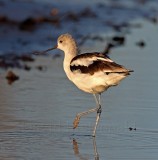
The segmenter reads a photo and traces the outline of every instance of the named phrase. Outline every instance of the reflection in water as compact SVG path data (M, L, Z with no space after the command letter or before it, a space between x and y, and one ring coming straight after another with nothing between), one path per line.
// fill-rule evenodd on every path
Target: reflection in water
M97 149L96 140L94 136L93 138L93 144L94 150L95 160L99 160L99 155L97 151Z
M73 147L74 153L77 158L78 156L80 160L87 160L90 158L84 157L81 153L80 155L79 148L78 144L76 140L77 139L73 139ZM99 160L99 155L97 151L97 148L96 141L95 137L93 137L93 141L94 155L95 160Z

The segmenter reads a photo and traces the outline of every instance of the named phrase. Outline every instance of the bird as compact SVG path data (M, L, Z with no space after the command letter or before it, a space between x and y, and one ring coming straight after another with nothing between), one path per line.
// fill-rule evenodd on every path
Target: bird
M101 94L105 91L110 87L118 85L120 81L127 77L134 70L128 69L127 69L123 66L119 64L118 64L109 58L109 56L103 53L97 52L79 54L79 49L76 41L71 34L67 33L60 35L57 40L57 45L56 45L52 48L46 50L40 53L46 53L51 50L58 49L63 51L64 53L63 67L66 74L69 80L71 81L81 90L88 93L93 94L96 103L96 107L86 111L76 114L76 116L73 123L73 127L74 129L78 127L79 123L81 117L85 116L90 113L95 112L96 112L96 119L92 134L93 137L95 137L98 124L101 114L102 110L101 101Z

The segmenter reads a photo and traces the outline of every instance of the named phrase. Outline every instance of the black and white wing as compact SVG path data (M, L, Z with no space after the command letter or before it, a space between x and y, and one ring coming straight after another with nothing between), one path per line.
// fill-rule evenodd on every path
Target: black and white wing
M124 67L123 66L118 64L113 61L107 56L101 53L94 52L96 53L87 53L79 55L73 58L70 64L70 70L73 72L79 72L83 74L88 74L92 75L97 72L101 71L107 74L107 75L111 73L118 73L127 75L133 70L129 70Z

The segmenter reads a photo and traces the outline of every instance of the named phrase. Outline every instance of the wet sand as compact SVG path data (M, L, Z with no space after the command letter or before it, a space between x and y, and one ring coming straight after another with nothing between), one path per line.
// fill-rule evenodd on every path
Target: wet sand
M78 90L75 86L68 81L63 71L62 64L63 57L54 58L50 55L45 57L36 57L36 61L32 64L28 62L34 68L29 71L18 69L12 69L16 74L20 76L19 80L15 81L12 85L8 85L6 78L6 71L0 70L0 159L7 160L19 160L23 159L32 160L38 159L55 160L59 159L72 160L76 159L85 160L99 159L101 160L108 159L112 160L119 159L126 159L130 160L135 159L145 159L156 160L158 157L158 120L157 115L158 111L157 86L158 79L157 72L158 62L157 64L158 50L157 44L158 40L158 32L157 25L151 23L147 21L138 20L132 23L138 23L142 25L142 28L134 29L127 36L126 45L112 50L111 58L123 65L134 70L134 73L123 81L119 86L111 88L102 95L102 101L103 111L95 140L90 136L92 132L95 119L95 113L81 119L79 126L76 130L72 130L72 123L77 113L94 107L94 101L92 96L83 92ZM135 44L143 39L147 45L140 47ZM96 50L103 46L101 43L96 43L94 48L90 48L90 50ZM35 68L39 65L46 66L46 70L40 71ZM83 46L82 51L87 51ZM53 52L58 53L58 51Z

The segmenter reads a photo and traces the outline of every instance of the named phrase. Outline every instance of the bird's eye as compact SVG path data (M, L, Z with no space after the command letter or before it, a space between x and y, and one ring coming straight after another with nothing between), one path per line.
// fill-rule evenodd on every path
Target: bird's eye
M62 43L64 41L61 40L58 42Z

